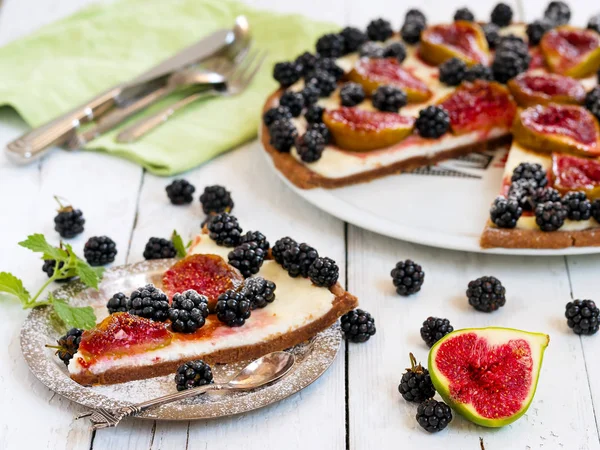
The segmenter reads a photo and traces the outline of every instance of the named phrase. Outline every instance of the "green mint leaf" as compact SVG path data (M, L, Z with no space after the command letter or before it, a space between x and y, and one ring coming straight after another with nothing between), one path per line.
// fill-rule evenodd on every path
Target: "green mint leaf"
M171 239L177 252L177 256L182 258L186 256L187 250L186 252L186 247L181 236L178 234L176 230L174 230L172 234Z
M31 297L29 293L25 288L21 280L10 273L4 272L0 272L0 292L4 292L17 297L24 305L31 301Z
M193 241L191 240L189 240L185 247L187 248L185 249L189 249L191 246Z
M25 248L29 249L34 252L43 253L45 259L53 259L58 261L62 261L67 260L68 256L67 252L59 248L54 247L47 242L45 237L41 234L34 234L29 236L28 236L26 240L19 242L19 245Z
M101 276L99 276L99 272L95 270L86 262L78 258L77 258L75 262L75 268L76 272L80 279L86 286L91 287L97 290Z
M66 301L52 297L50 297L56 314L67 326L82 329L89 329L94 327L96 323L96 318L93 310L91 306L81 307L76 307L69 305Z
M92 269L96 274L99 280L102 280L103 276L104 276L105 268L103 267L92 267Z

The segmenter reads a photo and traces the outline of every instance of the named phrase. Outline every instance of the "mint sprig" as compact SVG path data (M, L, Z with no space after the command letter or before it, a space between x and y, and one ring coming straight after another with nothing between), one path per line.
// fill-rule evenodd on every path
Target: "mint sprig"
M187 254L187 249L191 244L191 240L186 246L184 243L182 238L178 233L176 230L174 230L171 237L171 241L173 242L178 257L182 258L186 256Z
M42 234L33 234L23 241L19 245L42 255L42 260L52 260L56 261L53 274L40 288L33 296L28 291L21 280L9 272L0 272L0 291L15 297L20 301L24 309L29 309L47 305L53 307L55 314L68 326L77 328L88 329L94 326L96 319L92 307L75 307L70 305L63 299L56 298L52 294L48 295L46 300L39 300L47 287L54 281L78 276L82 283L89 287L97 289L104 272L104 268L93 268L77 256L70 245L66 244L56 247L50 245Z

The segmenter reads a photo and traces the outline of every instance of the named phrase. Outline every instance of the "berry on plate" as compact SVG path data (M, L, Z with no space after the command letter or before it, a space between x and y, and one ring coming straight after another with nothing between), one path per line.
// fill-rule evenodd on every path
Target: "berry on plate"
M196 360L185 363L178 368L175 377L175 382L178 391L182 391L213 383L213 374L210 366L201 360Z
M168 311L168 317L171 322L172 331L183 333L192 333L204 326L205 320L209 313L208 300L206 296L200 294L194 290L190 289L182 293L176 293L173 297L171 306Z
M167 296L159 289L152 284L147 284L146 286L138 288L131 293L130 297L131 305L130 314L153 320L157 322L163 322L167 320L168 316L169 304Z

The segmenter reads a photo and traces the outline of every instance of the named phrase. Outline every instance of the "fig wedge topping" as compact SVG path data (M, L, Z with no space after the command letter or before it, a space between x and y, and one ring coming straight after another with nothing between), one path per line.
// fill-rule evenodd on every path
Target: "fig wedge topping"
M554 188L563 194L572 191L584 191L591 200L600 198L600 163L598 160L557 153L552 154L552 173L554 181Z
M484 33L480 26L474 22L456 21L451 24L445 24L432 26L428 28L422 33L421 40L420 54L423 59L431 64L438 65L453 57L457 57L469 65L479 64L488 65L490 58L488 44Z
M544 56L547 64L552 72L577 78L582 78L595 73L600 67L600 35L594 31L590 30L580 29L569 26L562 26L546 33L539 44Z
M519 105L526 107L541 104L555 103L564 104L582 104L585 98L586 93L585 89L581 83L573 78L557 74L535 73L525 72L510 80L507 84L513 96Z

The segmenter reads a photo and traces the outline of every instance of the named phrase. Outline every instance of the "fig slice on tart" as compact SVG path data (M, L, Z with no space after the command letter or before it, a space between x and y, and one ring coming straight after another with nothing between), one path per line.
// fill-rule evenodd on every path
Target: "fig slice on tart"
M360 58L348 74L349 79L362 85L367 95L371 95L379 86L386 85L392 85L403 90L407 95L408 101L412 103L418 103L426 101L432 97L433 93L425 83L403 67L396 58Z
M582 104L585 99L586 91L582 84L577 80L573 78L557 74L525 72L510 80L507 84L513 96L519 105L526 107L541 104L555 103L564 104Z
M590 112L581 106L550 104L530 107L522 111L517 115L513 127L514 138L525 147L535 150L551 152L564 152L586 156L600 156L600 132L597 120Z
M473 22L461 21L456 21L451 24L444 24L431 26L424 30L421 36L420 55L426 62L435 65L439 65L454 57L459 58L469 65L479 64L488 65L490 60L490 55L487 41L484 33L481 27L477 24Z
M544 34L543 38L539 43L547 65L552 72L577 78L583 78L595 73L600 67L600 35L593 30L581 29L566 25L554 29Z
M563 194L572 191L584 191L590 199L594 200L600 198L600 161L597 159L593 159L558 153L553 153L552 158L552 175L554 182L553 187Z
M390 146L401 141L412 133L414 126L415 118L390 112L371 111L348 107L342 107L334 110L326 110L323 114L323 120L331 133L334 143L342 149L354 151L367 151Z
M472 83L464 82L452 93L447 96L440 104L448 113L450 117L451 129L454 134L462 134L473 131L485 131L494 128L510 128L513 122L516 113L517 107L507 88L499 83L478 80Z

